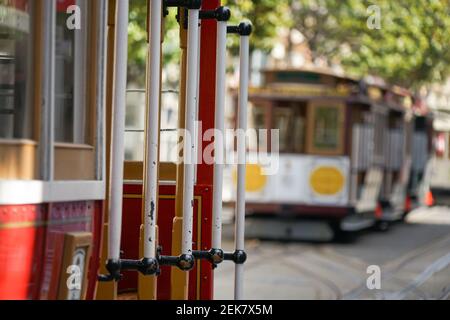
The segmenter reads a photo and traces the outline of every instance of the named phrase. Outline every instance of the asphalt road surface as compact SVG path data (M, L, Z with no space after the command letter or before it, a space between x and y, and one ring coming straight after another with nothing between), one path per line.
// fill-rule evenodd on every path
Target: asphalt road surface
M450 209L443 207L417 210L409 215L405 223L396 223L386 232L379 232L371 230L362 233L351 243L313 243L301 242L295 243L263 242L256 240L248 240L246 249L248 254L245 272L245 298L258 300L275 299L390 299L394 300L411 299L450 299ZM216 270L215 285L215 299L233 299L234 269L233 263L225 262ZM380 289L369 289L367 283L374 284L372 276L378 275L367 271L372 265L379 268ZM225 249L232 250L233 246L232 239L224 242Z

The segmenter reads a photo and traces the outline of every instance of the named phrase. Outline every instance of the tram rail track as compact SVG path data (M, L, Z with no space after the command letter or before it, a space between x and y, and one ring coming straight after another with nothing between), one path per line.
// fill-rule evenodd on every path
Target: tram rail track
M450 241L450 236L444 236L433 242L420 247L393 261L383 266L383 275L384 281L394 282L399 283L401 288L399 291L392 293L385 293L381 292L381 295L389 299L404 299L409 294L415 294L418 298L425 299L429 298L426 293L421 290L420 286L426 283L434 274L446 269L450 266L450 251L427 265L419 275L412 281L407 281L397 278L398 272L417 262L421 259L434 255L439 251L446 250L440 247ZM365 283L362 284L345 295L344 299L352 300L360 298L363 294L367 293L368 289ZM420 279L421 276L425 279Z

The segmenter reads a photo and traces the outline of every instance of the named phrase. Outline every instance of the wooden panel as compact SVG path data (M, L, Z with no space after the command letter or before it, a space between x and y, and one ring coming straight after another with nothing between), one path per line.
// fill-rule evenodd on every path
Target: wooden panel
M125 213L123 217L121 250L123 250L127 258L135 259L139 258L139 229L141 225L142 203L142 183L124 184L124 196L123 209ZM205 219L204 215L210 216L212 209L212 188L208 186L195 186L194 214L193 245L194 250L208 250L211 246L211 241L208 235L212 233L210 219ZM175 185L162 185L159 189L158 219L159 243L162 246L162 255L170 255L173 241L172 230L172 226L175 215ZM213 286L212 277L212 269L211 265L207 260L200 263L196 263L195 269L188 273L189 279L189 300L210 300L212 297L212 290ZM167 266L162 265L157 287L159 300L167 300L171 299L171 285L173 274L171 268ZM119 281L119 287L121 291L135 291L137 288L137 272L125 272L123 281Z
M42 53L43 37L43 22L43 14L42 9L43 5L42 0L35 0L33 3L34 17L33 15L32 48L33 54L32 65L33 85L31 90L33 91L32 95L33 99L34 113L34 134L33 132L34 139L38 141L40 138L40 110L42 102L42 94L41 90L42 86L41 78L42 80L43 57Z
M143 162L137 162L126 161L124 167L124 180L134 180L143 181ZM160 163L159 171L160 181L176 181L176 165L173 163Z
M36 178L36 143L31 141L12 140L10 141L0 141L0 179L10 179L31 180Z
M97 97L97 76L98 71L97 58L97 42L103 40L98 38L98 25L99 21L98 16L99 15L98 6L93 0L88 3L89 10L88 27L90 31L88 35L87 62L87 71L86 69L87 76L86 91L87 95L86 104L87 111L86 128L85 126L87 140L85 141L91 145L95 145L95 132Z
M88 232L65 233L64 245L63 260L60 276L58 296L58 300L84 300L86 296L87 284L87 278L92 248L92 233ZM81 290L69 290L67 283L76 284L78 282L81 286ZM77 270L70 269L71 266L75 266L79 268L81 279L76 279ZM73 282L69 280L73 275L74 273L75 275ZM72 276L66 270L71 270Z
M55 180L95 180L95 155L94 148L90 146L80 145L76 145L56 144L55 149Z

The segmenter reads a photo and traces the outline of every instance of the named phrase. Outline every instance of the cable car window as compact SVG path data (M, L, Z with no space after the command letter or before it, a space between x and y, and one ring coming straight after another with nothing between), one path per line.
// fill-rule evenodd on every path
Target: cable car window
M373 163L379 165L384 164L385 155L387 150L386 149L387 147L385 141L385 137L387 133L387 118L384 114L376 112L374 118L374 156Z
M87 21L87 15L88 7L87 0L68 0L58 2L57 11L56 34L56 50L55 73L56 94L55 95L55 138L56 142L83 144L87 143L86 137L88 113L86 100L87 68L87 44L89 31L89 27ZM80 29L76 29L68 28L67 23L68 16L67 9L69 6L75 4L80 7Z
M344 149L343 141L344 125L344 105L335 105L328 103L312 103L309 105L308 118L308 148L307 152L313 154L323 154L338 155L343 153Z
M31 1L27 0L0 0L0 138L7 139L32 139L33 131L33 108L30 95L31 59L33 55L29 53L32 51L31 18Z
M292 138L291 134L293 117L294 116L292 108L284 107L276 107L274 110L274 128L279 130L279 148L280 152L291 152L290 144L291 145Z
M250 102L249 104L251 111L249 119L249 128L255 129L257 133L257 141L252 141L252 137L250 136L249 146L252 151L257 151L256 147L261 151L267 151L267 134L265 137L259 130L267 130L266 119L267 119L266 110L267 110L264 106L256 105Z
M293 130L293 136L294 152L299 153L304 153L305 149L305 118L303 115L297 114L294 119L293 122L294 129Z

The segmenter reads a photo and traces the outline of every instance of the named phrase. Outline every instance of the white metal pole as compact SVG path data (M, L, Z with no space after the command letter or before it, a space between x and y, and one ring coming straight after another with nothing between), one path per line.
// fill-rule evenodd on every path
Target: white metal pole
M201 137L199 133L202 129L198 122L196 122L195 129L193 137L195 137L197 144L196 142L194 153L194 159L201 161L198 157L200 156L199 149L202 145ZM200 72L197 72L197 82L196 105L196 111L195 118L197 121L199 117L200 89ZM200 69L201 53L201 20L199 16L199 26L198 24L199 32L198 51L197 60L197 65ZM198 168L196 164L194 167L194 185L197 178L197 172Z
M247 112L248 96L249 74L249 36L244 35L240 37L240 77L239 100L238 104L239 108L238 113L238 130L242 130L238 138L238 166L237 189L235 239L235 247L236 251L245 251L245 210L246 156L246 143L245 132L247 129ZM235 300L242 300L243 296L244 264L236 264L235 269Z
M109 245L108 258L111 260L120 260L120 254L121 233L122 217L123 178L124 152L125 114L126 102L126 98L128 43L128 22L129 0L121 0L116 2L116 20L116 30L115 49L116 55L114 79L114 87L112 140L111 177L111 189L109 215Z
M215 145L214 152L215 158L213 188L213 220L212 243L212 249L222 249L222 244L221 240L222 234L222 203L223 181L224 149L224 138L225 96L226 84L225 80L226 76L226 52L227 30L227 21L218 21L217 28L217 41L216 64L216 92L215 99L216 103L215 114L215 123L216 133L220 135L215 137Z
M97 79L98 83L96 91L97 98L96 105L96 132L95 143L96 149L95 153L96 163L96 179L105 183L106 174L105 173L106 163L105 165L106 153L106 132L105 128L106 120L105 109L106 89L105 85L106 81L106 63L107 51L106 53L107 40L104 36L107 28L107 23L108 1L104 0L100 0L97 4L97 9L100 14L99 19L98 26L96 31L98 39L103 39L97 43L97 55L96 60L98 67Z
M159 140L159 118L160 96L161 85L160 82L161 52L160 48L161 38L162 8L162 0L151 0L149 21L150 29L149 60L148 108L148 112L146 128L146 156L145 189L144 210L145 214L144 221L144 234L145 238L144 247L144 258L152 259L156 257L156 235L158 180Z
M183 215L182 253L185 255L192 255L193 221L194 189L196 155L195 153L197 141L195 134L196 111L197 101L198 70L199 22L199 9L190 9L188 12L188 39L187 62L187 77L186 100L186 119L185 126L186 134L184 138L184 162Z
M54 177L54 144L55 130L54 121L55 99L55 72L56 22L56 5L54 1L44 1L44 14L45 18L44 31L44 76L43 95L44 101L42 113L41 128L40 161L40 172L42 180L48 181L52 181Z

